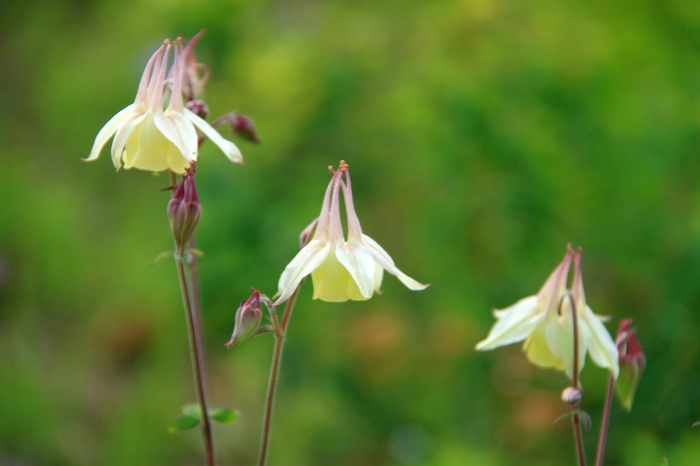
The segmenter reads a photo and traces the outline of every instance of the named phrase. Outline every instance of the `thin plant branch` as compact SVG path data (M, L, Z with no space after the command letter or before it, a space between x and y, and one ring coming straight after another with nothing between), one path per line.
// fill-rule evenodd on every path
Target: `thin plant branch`
M578 317L575 301L568 290L564 295L559 303L560 307L564 298L568 299L572 310L573 334L573 368L572 381L574 389L580 389L579 384L579 340ZM578 465L582 466L586 465L585 453L583 444L583 440L581 422L579 411L580 405L580 399L572 407L572 420L577 453Z
M605 402L603 416L599 438L595 466L603 466L607 437L612 401L615 382L615 377L611 374L608 386Z
M216 466L211 423L210 423L206 391L206 375L200 324L193 303L199 301L192 294L185 269L185 259L183 248L178 249L176 245L175 261L178 273L178 277L187 321L189 346L196 392L201 413L201 421L206 461L207 466ZM176 185L176 175L171 172L171 184Z
M269 441L272 417L277 384L279 377L279 373L284 342L288 323L298 294L304 280L302 280L288 300L285 307L281 322L277 325L274 334L275 342L265 405L260 448L257 466L264 466L267 460L269 448Z

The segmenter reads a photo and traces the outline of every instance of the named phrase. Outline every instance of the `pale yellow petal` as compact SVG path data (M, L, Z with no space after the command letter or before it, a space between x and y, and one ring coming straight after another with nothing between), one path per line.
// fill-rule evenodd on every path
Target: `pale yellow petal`
M532 296L520 300L513 305L503 310L499 311L498 320L491 329L487 338L477 344L476 350L489 350L498 347L521 341L531 334L539 323L543 320L545 315L542 309L538 308L538 296Z
M129 119L132 115L135 105L132 104L122 110L112 117L100 130L97 135L90 153L88 157L83 159L85 161L91 161L98 158L103 147L117 131L123 123Z
M368 236L363 234L362 239L375 261L388 272L395 276L407 287L412 290L422 290L428 287L430 284L423 284L413 279L402 272L396 267L392 259L389 255L378 243Z
M293 294L296 288L303 278L319 267L325 260L331 249L330 244L326 241L314 239L298 253L289 265L284 270L280 278L278 286L278 291L279 297L274 304L276 306L285 301Z

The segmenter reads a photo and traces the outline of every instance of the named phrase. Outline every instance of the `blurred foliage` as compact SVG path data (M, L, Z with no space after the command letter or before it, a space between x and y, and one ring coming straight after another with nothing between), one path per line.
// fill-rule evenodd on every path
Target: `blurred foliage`
M630 415L614 405L606 465L693 465L700 456L700 433L690 425L700 417L699 317L700 235L700 3L683 0L558 1L548 0L329 1L307 0L132 1L38 0L30 3L11 0L0 5L0 358L0 465L191 465L203 462L198 429L169 436L167 428L181 406L194 401L185 326L174 267L166 259L151 268L151 259L172 246L165 215L167 177L134 171L114 172L106 148L98 162L81 164L102 124L133 100L144 63L163 39L208 29L197 51L213 72L205 97L214 117L232 110L252 116L264 143L257 147L239 140L246 164L233 166L210 143L202 146L197 181L204 210L198 233L205 327L212 403L242 412L236 424L215 426L221 464L254 464L273 339L263 336L231 351L225 350L237 304L253 286L272 296L280 273L298 250L298 234L318 212L329 175L325 168L344 158L352 169L356 208L365 231L383 245L407 274L433 285L424 292L409 292L394 277L386 276L383 295L366 302L334 304L312 301L309 284L304 288L290 325L275 416L270 465L572 465L573 443L567 422L550 427L563 410L558 394L568 381L560 374L530 367L517 345L482 354L473 349L494 322L490 312L536 292L564 253L567 242L584 247L584 274L589 305L599 314L633 318L649 362ZM585 441L592 459L607 375L589 362L583 373L584 407L593 417L593 435Z

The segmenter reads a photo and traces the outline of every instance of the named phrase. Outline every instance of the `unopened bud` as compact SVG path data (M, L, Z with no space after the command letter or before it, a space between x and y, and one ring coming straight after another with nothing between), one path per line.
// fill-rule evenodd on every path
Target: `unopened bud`
M631 329L632 319L624 319L620 321L616 342L619 354L619 360L620 372L615 387L616 392L624 409L630 412L633 404L635 394L646 365L646 359L635 333L635 329Z
M231 348L240 344L254 335L260 326L262 318L262 314L260 302L260 295L258 291L253 288L253 292L247 301L241 303L235 315L235 326L231 338L224 346Z
M199 201L194 179L194 170L186 172L180 183L176 188L168 205L167 212L170 226L178 253L182 253L187 242L193 233L198 223L201 216L201 207Z
M579 403L581 399L583 394L581 390L572 386L571 386L564 389L561 395L561 398L564 403L571 405L575 405Z
M230 121L232 130L245 139L254 143L258 144L261 142L255 128L253 121L250 117L234 113Z
M189 110L201 118L206 119L209 113L209 110L206 104L202 100L196 99L187 102L186 106L188 110Z

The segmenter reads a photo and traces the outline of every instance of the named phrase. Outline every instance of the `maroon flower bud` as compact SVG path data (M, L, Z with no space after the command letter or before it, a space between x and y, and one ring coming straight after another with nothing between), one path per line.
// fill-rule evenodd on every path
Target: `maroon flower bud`
M203 119L208 118L209 110L206 104L202 100L196 99L194 100L187 101L186 108L198 116Z
M615 388L624 410L631 411L632 406L637 388L646 365L646 359L635 333L635 329L631 329L632 319L624 319L620 321L616 342L619 354L619 358L620 374L617 380Z
M230 121L232 130L245 139L254 143L258 144L261 142L255 128L253 121L250 117L234 113Z
M235 326L231 338L224 346L231 348L240 344L254 335L261 323L262 315L260 300L261 298L258 290L252 289L252 294L247 301L241 303L235 315Z
M185 174L173 193L172 197L168 204L167 211L170 226L178 253L182 254L187 243L194 231L199 221L201 214L201 207L199 201L194 179L194 170L192 169Z

